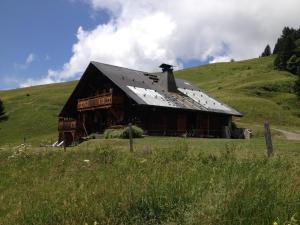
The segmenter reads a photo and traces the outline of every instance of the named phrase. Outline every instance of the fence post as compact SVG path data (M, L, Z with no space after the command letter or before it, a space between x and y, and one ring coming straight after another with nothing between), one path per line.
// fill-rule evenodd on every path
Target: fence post
M130 152L133 152L133 145L132 130L132 125L133 124L129 123L129 140L130 148Z
M273 148L271 135L269 123L268 121L265 121L264 126L264 133L267 150L267 154L269 158L273 153Z

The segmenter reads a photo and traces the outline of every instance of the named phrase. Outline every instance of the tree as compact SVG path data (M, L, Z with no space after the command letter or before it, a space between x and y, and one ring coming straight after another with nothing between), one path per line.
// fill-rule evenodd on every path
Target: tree
M300 58L297 58L297 57L295 54L290 57L290 58L287 62L287 64L286 69L292 73L295 74L298 72L297 70L300 64Z
M297 68L296 74L300 77L300 64Z
M269 55L271 55L271 49L269 45L267 45L264 50L262 54L261 53L261 57L271 56Z
M283 39L282 38L278 38L273 50L273 54L278 54L280 51L282 45Z
M282 70L286 70L287 65L287 61L290 59L293 54L293 51L295 48L296 47L293 40L289 37L287 37L284 41L283 45L282 46L282 50L278 53L277 57L274 62L275 67L278 69Z
M296 39L294 39L298 34L298 33L300 30L300 29L298 30L293 29L295 28L284 27L282 31L282 34L280 38L278 38L276 43L274 47L273 54L277 54L281 52L285 41L288 37L290 37L294 40Z
M296 74L298 75L298 78L295 83L295 91L298 97L299 100L300 98L300 64L297 68Z
M298 97L299 100L300 98L300 75L298 75L298 78L295 83L295 91Z
M7 120L8 117L7 116L5 112L5 109L2 101L0 98L0 122L6 120Z
M295 29L293 28L288 27L284 27L282 33L282 37L287 37L294 33L295 31Z

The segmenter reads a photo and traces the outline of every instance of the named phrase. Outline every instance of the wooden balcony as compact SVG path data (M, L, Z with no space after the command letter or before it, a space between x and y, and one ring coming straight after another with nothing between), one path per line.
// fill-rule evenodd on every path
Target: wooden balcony
M62 131L67 131L76 130L77 126L77 121L75 120L63 120L59 121L59 124L58 129Z
M83 111L96 109L101 108L109 108L113 106L113 105L117 105L122 104L124 100L122 96L116 96L111 93L107 93L105 94L104 94L87 98L81 99L78 100L77 109L79 111Z

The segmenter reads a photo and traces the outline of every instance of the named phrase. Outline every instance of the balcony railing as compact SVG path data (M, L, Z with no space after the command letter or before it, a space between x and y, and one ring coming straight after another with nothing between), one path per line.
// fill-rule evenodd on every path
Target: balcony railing
M87 98L81 99L78 100L77 109L78 111L82 111L100 108L108 108L114 105L120 104L123 103L123 97L121 96L116 96L111 93L107 93L105 94L104 94Z
M76 130L77 126L77 121L75 120L61 120L63 121L59 121L59 127L58 125L59 130Z

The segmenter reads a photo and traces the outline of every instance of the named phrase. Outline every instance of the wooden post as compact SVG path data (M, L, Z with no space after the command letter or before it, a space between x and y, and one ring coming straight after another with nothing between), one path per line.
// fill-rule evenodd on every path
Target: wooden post
M267 154L269 158L273 153L273 148L271 135L269 123L268 121L265 121L264 126L264 133L267 150Z
M129 123L129 140L130 148L130 152L133 152L133 145L132 130L132 125L133 124Z

